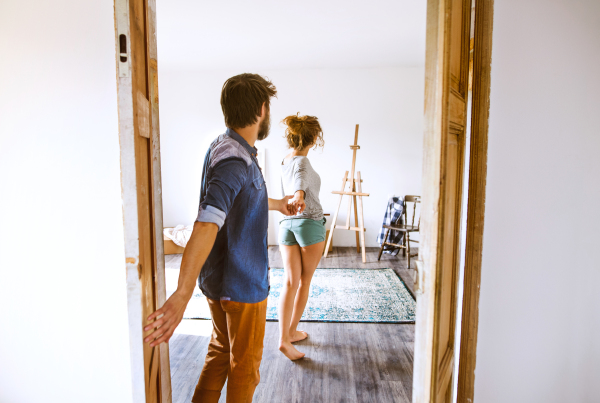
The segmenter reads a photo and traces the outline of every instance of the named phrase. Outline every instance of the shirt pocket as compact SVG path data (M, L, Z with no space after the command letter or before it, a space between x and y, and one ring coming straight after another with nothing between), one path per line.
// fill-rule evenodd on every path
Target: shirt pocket
M262 190L265 186L265 181L263 177L262 176L258 176L253 180L253 184L256 189L258 190Z
M267 195L266 182L260 173L252 179L252 182L247 186L246 198L247 214L253 215L259 211L268 210Z

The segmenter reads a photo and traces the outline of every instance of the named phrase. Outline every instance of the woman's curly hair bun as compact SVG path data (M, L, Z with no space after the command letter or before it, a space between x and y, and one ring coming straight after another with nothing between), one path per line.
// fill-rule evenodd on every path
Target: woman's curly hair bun
M297 115L289 115L281 121L287 126L285 133L285 137L289 147L295 150L300 151L308 147L315 146L324 147L323 133L317 117L313 116L300 116L298 111Z

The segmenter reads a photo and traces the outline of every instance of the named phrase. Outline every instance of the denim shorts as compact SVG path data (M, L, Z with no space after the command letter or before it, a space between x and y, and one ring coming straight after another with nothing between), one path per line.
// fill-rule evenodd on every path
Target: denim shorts
M288 219L280 221L279 232L279 244L288 246L297 245L304 247L325 241L326 230L325 225L326 219L324 218L318 221L311 219Z

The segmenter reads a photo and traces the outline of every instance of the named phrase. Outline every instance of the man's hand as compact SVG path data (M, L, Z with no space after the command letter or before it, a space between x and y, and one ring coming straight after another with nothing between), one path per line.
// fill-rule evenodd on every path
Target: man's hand
M218 230L218 225L211 222L195 222L192 234L184 250L179 277L177 289L160 309L151 314L147 319L149 323L144 328L144 332L151 331L153 332L144 338L144 342L153 347L169 340L182 320L185 309L194 292L199 274L214 244Z
M144 332L154 330L151 334L144 338L144 342L149 343L151 348L163 342L168 342L175 330L182 320L189 299L175 292L169 298L165 303L162 308L156 311L148 317L148 321L156 320L144 328Z
M306 206L304 199L304 191L300 190L299 190L295 192L294 196L289 202L293 207L294 214L300 214L305 210Z
M269 198L268 200L269 206L269 210L278 211L283 214L287 216L291 216L295 214L293 207L289 202L292 196L286 196L281 199L273 199Z

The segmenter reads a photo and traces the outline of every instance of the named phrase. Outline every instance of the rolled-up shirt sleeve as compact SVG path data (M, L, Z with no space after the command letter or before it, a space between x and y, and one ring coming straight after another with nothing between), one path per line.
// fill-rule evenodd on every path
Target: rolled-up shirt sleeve
M248 167L245 161L240 158L230 158L219 162L212 169L212 174L208 182L204 199L200 203L198 215L196 221L216 223L220 231L223 225L228 213L231 208L236 197L246 182L248 173Z
M302 190L306 196L306 191L309 185L308 180L307 164L302 157L296 164L294 168L294 193L298 191L298 190Z

